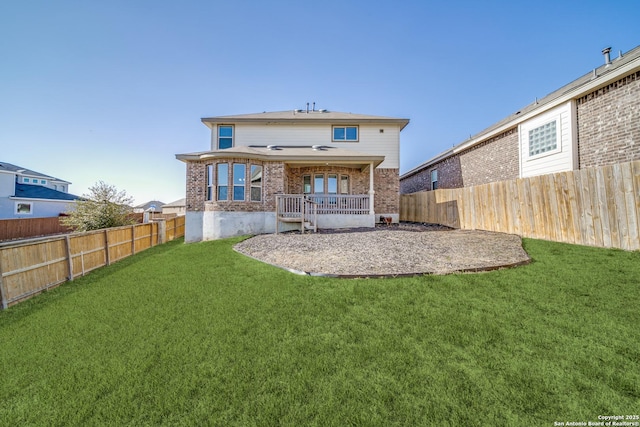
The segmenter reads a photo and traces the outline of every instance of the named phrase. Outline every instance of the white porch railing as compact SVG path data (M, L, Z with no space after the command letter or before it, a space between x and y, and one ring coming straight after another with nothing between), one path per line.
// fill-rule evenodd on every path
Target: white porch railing
M365 215L370 213L370 195L345 195L323 194L310 194L305 196L310 200L316 203L319 214Z
M276 234L279 230L279 222L300 222L302 233L305 229L317 229L317 215L366 215L370 214L370 195L346 195L324 194L310 194L306 195L294 194L282 194L276 196Z

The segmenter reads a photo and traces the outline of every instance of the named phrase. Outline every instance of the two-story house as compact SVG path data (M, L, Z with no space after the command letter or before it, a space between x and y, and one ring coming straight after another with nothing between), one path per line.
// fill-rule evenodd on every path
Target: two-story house
M68 193L70 182L5 162L0 162L0 219L55 217L68 210L79 197Z
M400 133L408 123L407 119L308 109L203 118L202 122L211 129L211 150L175 156L187 165L185 241L189 242L215 239L239 235L269 233L290 229L372 227L383 218L397 223L399 217L399 153Z

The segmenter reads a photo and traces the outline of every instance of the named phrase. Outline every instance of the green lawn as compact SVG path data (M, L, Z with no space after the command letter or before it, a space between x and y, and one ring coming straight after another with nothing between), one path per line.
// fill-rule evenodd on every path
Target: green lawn
M557 421L598 421L598 415L640 414L640 253L582 247L534 240L523 242L534 262L524 267L487 273L392 279L338 279L298 276L241 256L231 249L237 239L185 245L177 241L150 249L0 313L0 425L183 425L260 426L279 425L362 426L473 425L550 426Z

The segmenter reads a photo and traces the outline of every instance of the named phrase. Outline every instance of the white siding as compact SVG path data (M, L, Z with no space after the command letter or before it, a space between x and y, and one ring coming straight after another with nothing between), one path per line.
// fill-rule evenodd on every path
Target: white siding
M519 129L520 177L526 177L572 170L576 168L577 159L575 123L575 109L571 101L521 123ZM557 120L556 129L558 136L558 147L557 151L529 157L529 131L555 119Z
M234 129L234 145L239 146L260 145L258 146L275 145L287 146L298 145L310 146L315 145L321 145L337 147L348 149L363 153L385 156L385 161L378 167L385 168L399 168L399 146L400 126L396 124L368 124L364 125L352 124L359 126L359 142L332 142L332 124L327 124L275 124L271 125L249 124L235 124ZM217 128L215 126L212 132L212 150L215 146ZM383 129L382 134L379 129Z

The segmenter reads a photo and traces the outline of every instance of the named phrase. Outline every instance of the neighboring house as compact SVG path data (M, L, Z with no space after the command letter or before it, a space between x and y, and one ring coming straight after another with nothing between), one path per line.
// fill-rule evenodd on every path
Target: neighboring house
M153 200L138 205L133 208L134 213L152 212L157 213L161 213L162 209L165 204L162 201Z
M383 216L397 222L399 218L399 152L400 132L410 121L405 119L308 109L216 117L201 119L212 131L211 150L175 156L187 164L186 221L185 241L201 241L245 234L271 233L281 229L372 227Z
M624 54L620 53L617 58L610 60L610 48L603 50L604 64L545 97L524 108L466 141L436 156L400 176L402 194L441 188L455 188L472 186L493 182L606 165L640 159L640 46Z
M79 197L68 193L68 188L71 183L57 178L4 162L0 162L0 219L29 218L54 217L69 210Z
M162 214L174 214L178 216L184 216L186 212L186 200L187 199L184 198L171 202L162 206Z

